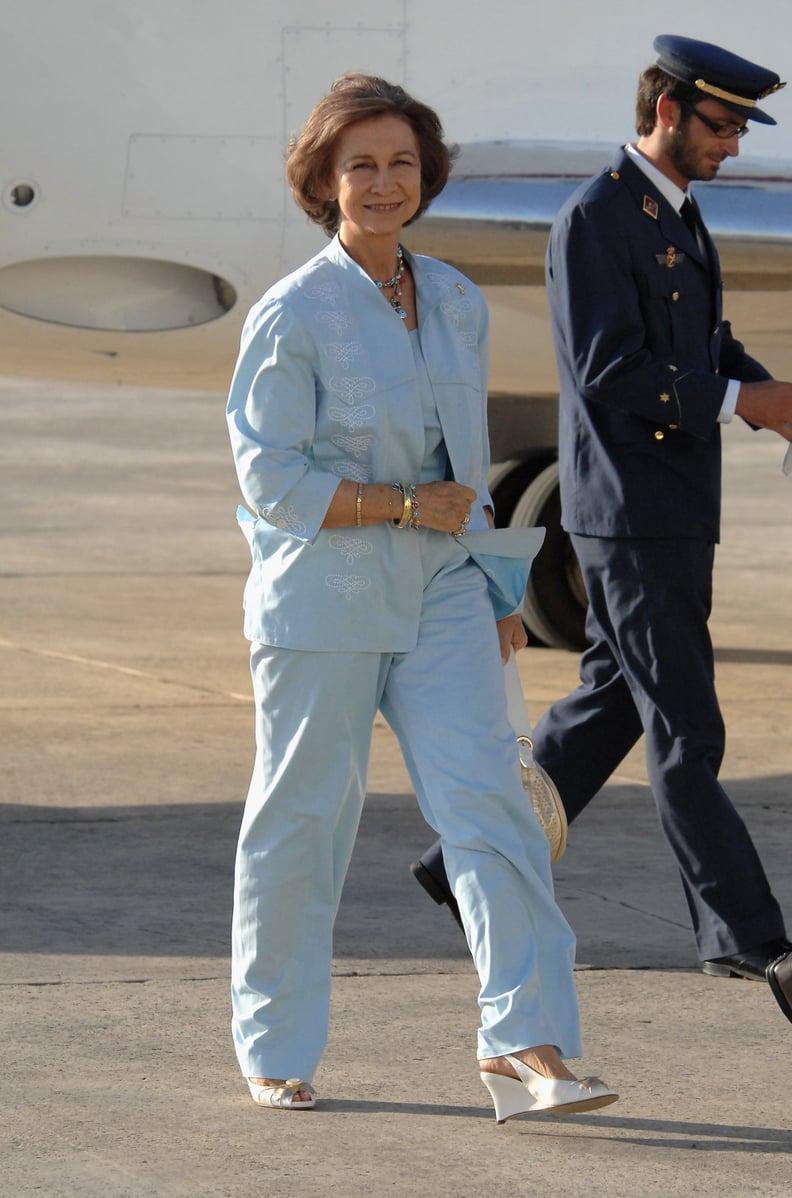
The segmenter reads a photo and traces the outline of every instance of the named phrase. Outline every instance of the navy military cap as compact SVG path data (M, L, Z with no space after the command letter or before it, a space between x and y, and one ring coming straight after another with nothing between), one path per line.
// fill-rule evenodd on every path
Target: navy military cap
M756 106L758 101L786 86L775 73L712 44L689 38L672 35L661 35L655 38L653 46L658 55L657 65L669 75L700 90L703 98L709 96L741 116L764 124L775 125L776 120Z

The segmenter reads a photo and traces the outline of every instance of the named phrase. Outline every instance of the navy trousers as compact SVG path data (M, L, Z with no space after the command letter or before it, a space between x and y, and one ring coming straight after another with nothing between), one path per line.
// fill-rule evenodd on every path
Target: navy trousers
M533 731L535 757L557 783L569 820L574 820L608 780L643 732L646 739L646 768L662 828L677 861L701 960L727 955L784 935L783 919L747 829L718 780L726 736L715 688L713 654L708 626L711 604L714 545L699 539L643 540L572 536L590 601L586 632L590 643L581 660L579 688L550 707Z

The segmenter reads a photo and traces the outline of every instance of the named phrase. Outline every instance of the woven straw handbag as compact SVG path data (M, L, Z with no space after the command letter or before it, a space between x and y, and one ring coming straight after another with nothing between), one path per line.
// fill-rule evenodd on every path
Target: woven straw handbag
M549 842L551 862L556 862L566 850L568 826L566 815L558 790L546 771L534 760L530 721L525 702L515 656L513 652L505 668L508 712L509 719L516 733L521 765L522 784L539 822Z

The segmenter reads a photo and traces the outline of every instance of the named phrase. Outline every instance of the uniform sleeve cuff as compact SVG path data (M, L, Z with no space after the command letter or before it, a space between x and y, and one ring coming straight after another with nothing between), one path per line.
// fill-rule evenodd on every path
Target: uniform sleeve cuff
M724 398L718 417L718 423L727 423L731 422L735 414L740 388L740 381L731 379L727 382L727 387Z

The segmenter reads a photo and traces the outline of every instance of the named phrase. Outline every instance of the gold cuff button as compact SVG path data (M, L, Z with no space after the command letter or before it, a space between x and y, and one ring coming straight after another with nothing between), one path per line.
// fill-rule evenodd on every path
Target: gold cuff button
M658 441L662 441L665 435L662 430L656 430L654 434L654 438Z

